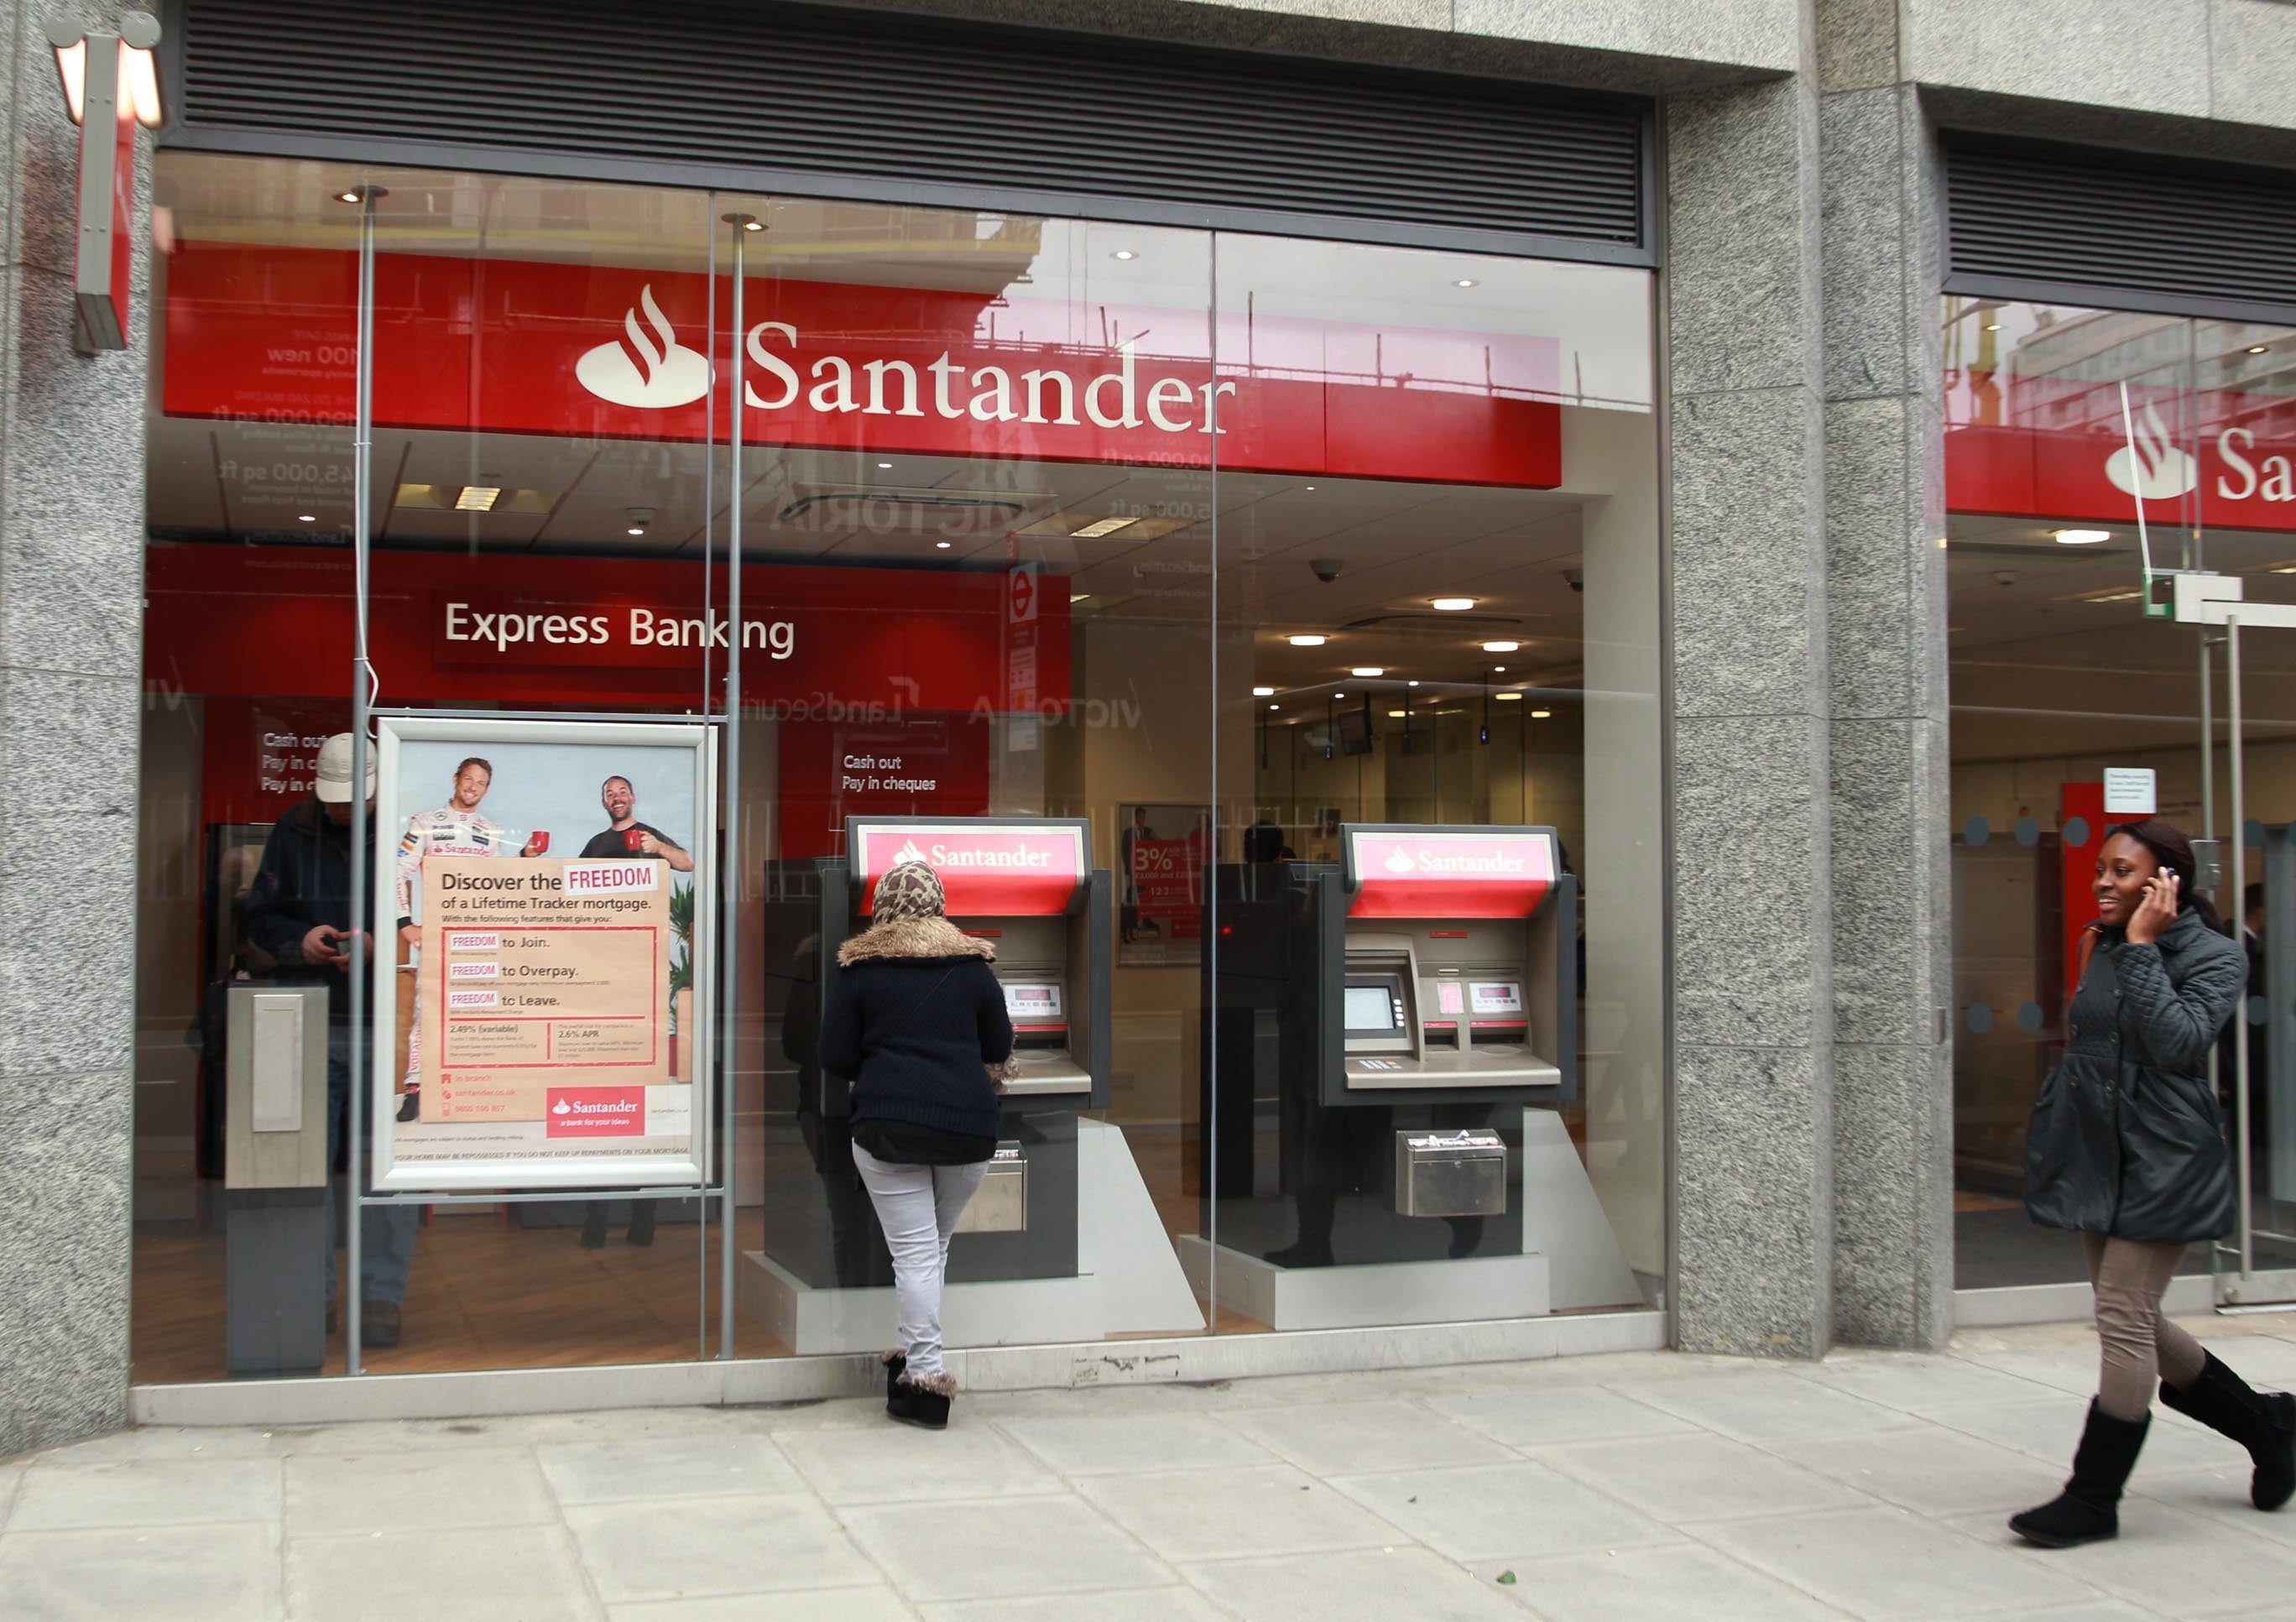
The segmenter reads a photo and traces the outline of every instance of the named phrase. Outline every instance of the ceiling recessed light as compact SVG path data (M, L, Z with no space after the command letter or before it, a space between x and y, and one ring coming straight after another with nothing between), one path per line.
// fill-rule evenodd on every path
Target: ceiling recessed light
M2248 347L2246 353L2251 355L2260 355L2267 353L2269 346L2261 344Z
M1385 674L1384 668L1376 666L1357 666L1350 668L1350 675L1362 678L1374 678L1382 676Z
M1295 647L1310 648L1324 645L1328 639L1325 635L1319 634L1294 634L1286 638L1290 644Z
M1503 665L1494 667L1494 673L1505 673L1508 668Z
M1071 538L1093 539L1104 537L1140 521L1136 517L1113 517L1095 520L1070 532Z
M317 521L315 514L305 513L298 515L298 522L311 523Z
M954 544L947 539L935 542L936 549L950 549Z
M1493 696L1499 701L1520 701L1522 695L1518 692L1510 691L1498 692Z
M360 193L354 190L341 192L336 194L336 200L346 204L356 204L362 201Z
M1317 487L1314 485L1307 485L1302 487L1308 492L1314 492Z
M891 470L894 465L893 462L881 460L877 463L878 468L882 470Z
M1251 691L1254 697L1273 697L1276 691L1273 686L1253 686Z
M764 223L752 217L742 221L742 227L746 232L754 233L762 232L765 228Z
M462 488L455 503L455 511L484 512L491 511L502 494L499 487L466 486Z
M1417 680L1414 679L1407 682L1407 686L1415 688L1422 684Z
M2112 539L2111 530L2087 528L2066 528L2054 531L2054 538L2060 545L2095 545Z
M1482 651L1496 653L1509 653L1518 651L1521 645L1519 642L1511 640L1495 640L1483 642L1480 645Z
M1128 262L1135 259L1138 257L1134 250L1127 249L1114 250L1111 257L1119 261Z
M1472 278L1460 278L1455 280L1453 284L1456 287L1463 289L1470 289L1479 285L1478 280Z
M1335 700L1344 700L1348 695L1343 692L1335 692L1333 696Z
M1070 598L1071 603L1090 600L1091 594L1077 593L1072 593Z
M1984 324L1982 330L1988 332L1997 332L2003 329L2000 323L1996 322Z
M1405 719L1408 717L1408 710L1398 709L1388 712L1390 718Z
M1538 709L1529 711L1530 718L1538 719L1550 718L1552 714L1551 709Z
M1270 703L1267 707L1268 710L1272 712L1277 711L1280 708L1277 704Z
M642 537L645 532L644 526L634 524L627 528L626 533L631 537Z
M1439 611L1456 612L1472 610L1477 604L1477 600L1472 597L1454 596L1431 599L1431 606Z

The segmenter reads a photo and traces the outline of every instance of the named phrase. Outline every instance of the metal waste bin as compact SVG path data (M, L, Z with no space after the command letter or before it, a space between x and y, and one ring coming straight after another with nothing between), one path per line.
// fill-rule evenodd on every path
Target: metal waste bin
M1489 1130L1463 1129L1456 1133L1396 1132L1396 1210L1405 1216L1503 1216L1506 1208L1506 1149L1498 1133Z
M1028 1231L1028 1163L1019 1141L1003 1141L987 1165L980 1186L961 1216L955 1231L958 1233L1020 1233Z

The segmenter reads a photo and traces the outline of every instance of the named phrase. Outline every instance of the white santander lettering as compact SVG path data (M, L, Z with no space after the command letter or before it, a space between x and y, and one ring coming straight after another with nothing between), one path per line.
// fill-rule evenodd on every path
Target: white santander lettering
M782 390L778 397L769 400L759 395L753 384L744 382L744 395L748 404L767 410L783 410L796 400L801 382L794 369L765 347L764 335L769 332L778 335L794 348L798 338L797 329L786 323L761 322L750 330L745 346L750 358L775 380Z
M2218 447L2220 458L2240 476L2243 481L2237 488L2220 473L2218 479L2218 494L2221 498L2230 500L2245 500L2254 496L2259 487L2259 478L2255 467L2234 447L2236 439L2241 448L2253 448L2254 438L2251 430L2235 427L2225 430L2219 438Z

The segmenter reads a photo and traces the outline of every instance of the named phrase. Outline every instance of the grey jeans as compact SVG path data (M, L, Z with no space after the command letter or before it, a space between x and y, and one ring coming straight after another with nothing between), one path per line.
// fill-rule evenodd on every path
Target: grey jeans
M2101 1351L2098 1403L2110 1415L2130 1421L2142 1419L2150 1409L2157 1380L2182 1390L2202 1373L2206 1357L2201 1346L2188 1334L2161 1314L2160 1305L2185 1248L2180 1244L2154 1244L2084 1233Z
M907 1359L907 1375L917 1380L945 1374L940 1314L949 1247L955 1225L985 1176L986 1163L955 1166L902 1165L882 1161L857 1144L853 1145L853 1159L878 1216L894 1263L898 1327L897 1346Z

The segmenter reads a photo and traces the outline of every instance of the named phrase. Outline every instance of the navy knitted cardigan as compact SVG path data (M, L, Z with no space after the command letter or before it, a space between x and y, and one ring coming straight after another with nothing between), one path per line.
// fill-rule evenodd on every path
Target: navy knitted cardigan
M1013 1034L999 984L989 966L995 949L938 918L902 918L873 926L840 948L840 974L831 988L817 1050L819 1063L831 1074L854 1080L852 1118L900 1121L980 1137L996 1137L1002 1111L988 1067L1004 1065L1013 1053Z

